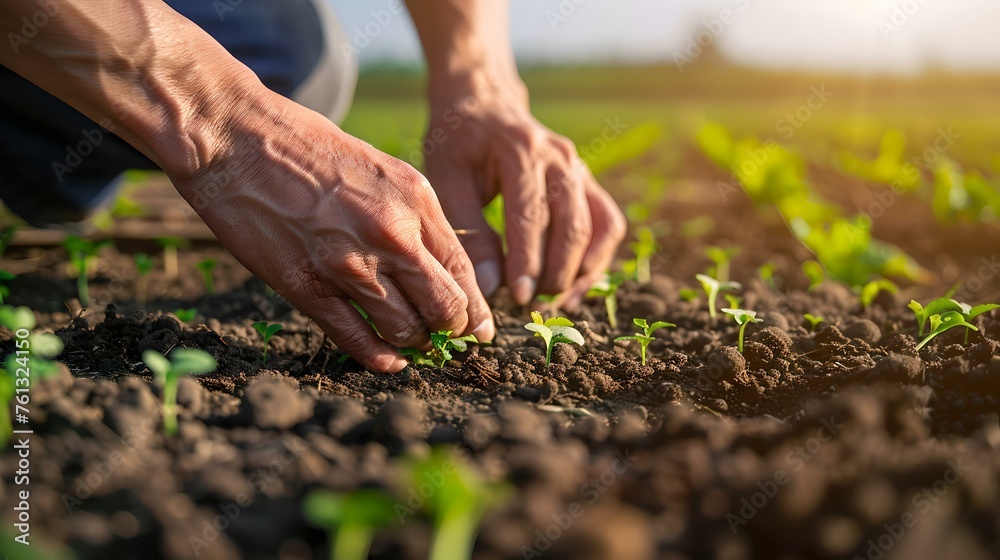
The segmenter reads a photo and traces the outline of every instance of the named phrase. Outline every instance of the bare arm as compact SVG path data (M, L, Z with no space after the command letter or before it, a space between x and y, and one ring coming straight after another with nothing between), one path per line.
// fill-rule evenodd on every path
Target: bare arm
M158 0L60 1L34 36L0 51L0 62L110 128L157 163L235 257L321 326L338 346L375 371L398 371L406 364L395 346L429 347L429 330L451 330L489 340L494 336L493 318L476 284L472 266L425 179L411 167L342 132L326 118L264 88L257 78L204 32ZM6 0L0 4L0 31L5 37L19 33L23 18L33 19L40 6L33 0ZM379 339L349 302L355 301L370 314L383 337Z

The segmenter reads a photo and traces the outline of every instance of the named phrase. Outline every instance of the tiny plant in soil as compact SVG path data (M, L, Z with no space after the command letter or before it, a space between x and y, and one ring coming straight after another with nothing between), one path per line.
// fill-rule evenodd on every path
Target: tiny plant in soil
M10 416L10 403L14 400L19 388L27 388L32 384L34 379L43 379L56 373L57 364L51 360L63 350L63 341L54 334L31 332L36 325L35 313L25 306L15 308L4 304L0 308L0 324L8 329L14 336L15 350L9 354L0 371L0 448L4 447L11 437L13 428ZM18 397L18 404L27 405L26 393Z
M764 285L771 289L776 289L776 284L774 276L776 269L775 264L768 262L758 268L757 273L759 278Z
M163 237L156 240L163 247L164 265L164 270L166 275L171 278L177 277L179 271L178 262L178 249L190 247L190 243L187 239L176 237Z
M898 294L898 287L892 282L886 279L876 279L865 284L860 293L860 301L863 309L868 309L880 293L884 291L893 294Z
M978 331L978 328L966 322L961 313L954 311L950 311L940 314L936 314L929 317L930 331L926 337L915 347L918 351L934 338L938 335L952 328L956 327L963 326L971 330Z
M809 326L810 332L815 332L819 324L825 322L824 318L807 313L803 314L803 318Z
M267 320L253 323L253 328L259 333L263 341L263 352L262 365L266 365L267 359L267 354L269 342L274 335L283 329L283 325L276 323L268 323Z
M698 298L699 293L697 290L689 288L679 289L678 293L679 297L686 302L691 302Z
M174 311L174 315L180 320L185 323L193 322L197 314L197 308L179 308Z
M312 523L326 529L329 535L331 556L331 560L364 560L368 558L370 546L376 530L393 523L396 519L395 507L396 501L382 491L362 488L343 495L323 490L316 490L307 495L303 505L305 517Z
M96 272L97 255L102 248L111 244L111 240L94 242L75 236L69 236L64 240L63 245L69 254L71 266L77 278L78 297L82 306L86 307L90 305L89 294L88 276Z
M210 295L214 294L214 271L217 265L217 261L209 258L201 261L196 264L196 267L200 272L202 276L206 293Z
M469 343L478 343L477 338L472 334L461 337L451 338L453 331L446 330L431 333L430 338L433 347L426 355L415 348L407 348L401 349L401 353L411 359L412 363L419 365L429 365L440 368L453 358L453 351L467 352Z
M802 271L809 281L808 291L812 291L821 284L822 284L825 279L826 273L822 265L818 262L814 260L810 260L802 263Z
M615 341L634 341L639 342L641 349L641 365L647 365L647 346L656 338L652 336L655 331L662 328L669 328L676 327L676 324L660 321L653 322L650 326L645 318L634 318L633 323L640 328L643 332L638 332L631 336L616 337Z
M6 271L0 270L0 304L2 304L10 294L10 290L6 283L17 278L14 274Z
M739 308L742 304L743 298L734 294L724 294L723 297L729 305L730 308Z
M705 254L714 264L714 270L709 273L721 282L719 283L725 283L729 281L731 260L741 251L738 247L731 247L725 248L713 246L706 248Z
M197 349L177 349L171 353L172 361L152 349L142 353L142 359L152 372L157 383L162 386L162 401L164 428L167 435L175 435L177 431L177 420L176 401L178 385L181 378L187 375L200 375L212 372L217 368L217 363L213 357L205 351Z
M648 284L651 280L651 258L658 250L655 233L650 227L644 226L637 229L636 234L638 239L629 245L635 257L634 264L636 281L641 284Z
M743 286L737 282L730 281L722 282L710 276L703 274L699 274L695 277L701 284L708 300L708 308L711 319L717 318L716 305L716 301L721 292L732 290L739 289Z
M757 313L749 310L724 308L722 311L727 314L732 316L740 326L738 338L738 351L742 354L744 350L744 340L745 330L748 324L762 322L763 320L756 317Z
M961 310L960 312L966 322L971 324L974 319L979 316L995 309L1000 308L1000 304L984 304L973 306L963 303L959 303ZM967 344L969 340L969 330L966 329L964 341Z
M617 320L617 292L621 285L625 281L625 277L621 272L607 273L604 277L590 288L587 293L587 297L600 297L604 299L608 318L608 322L612 329L617 329L618 325Z
M929 302L926 307L915 300L911 300L907 307L913 311L915 315L918 327L918 336L924 336L927 323L931 316L938 315L951 311L962 312L962 305L957 301L949 297L942 297Z
M575 328L573 322L563 317L555 317L545 320L539 312L532 310L531 315L533 322L525 325L526 329L533 332L535 337L541 337L545 343L546 351L545 364L547 368L551 361L552 350L557 342L573 343L581 346L585 346L585 341L581 333Z
M152 269L153 265L153 261L151 257L144 253L138 253L133 256L138 275L136 285L136 298L140 305L145 307L148 297L148 276Z

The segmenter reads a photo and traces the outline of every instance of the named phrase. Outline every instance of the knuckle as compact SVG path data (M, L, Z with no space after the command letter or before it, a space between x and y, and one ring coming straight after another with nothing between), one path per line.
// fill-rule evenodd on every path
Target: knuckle
M552 143L556 150L562 158L569 162L576 158L577 154L577 151L575 143L567 137L560 135L553 135Z
M448 290L437 297L431 306L426 312L428 316L426 318L429 323L433 325L452 326L460 322L468 307L468 298L466 294L460 290Z
M392 342L398 346L404 347L411 346L419 346L426 339L427 330L424 323L413 317L406 316L399 319L395 325L394 334L390 337Z
M588 243L593 235L593 227L592 222L586 214L579 214L567 220L564 234L571 244L576 245L580 245Z
M368 354L367 350L370 346L369 341L370 333L364 330L351 330L338 332L338 337L334 340L339 348L357 358L365 358Z

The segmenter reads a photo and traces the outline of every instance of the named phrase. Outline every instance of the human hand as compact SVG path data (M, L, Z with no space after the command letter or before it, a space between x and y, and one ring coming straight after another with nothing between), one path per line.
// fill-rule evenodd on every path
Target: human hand
M255 107L266 117L244 117L234 124L233 141L208 169L192 177L173 177L176 185L221 241L240 262L318 324L339 347L373 371L398 371L407 364L396 347L428 348L431 330L453 330L456 335L473 334L481 341L492 340L495 330L490 310L476 284L473 266L447 221L427 180L410 166L346 134L322 116L268 91ZM381 334L381 339L350 304L351 299L367 312Z
M626 220L610 195L601 187L578 156L574 143L546 128L531 115L523 87L481 83L459 96L460 87L437 88L450 93L431 98L431 119L424 147L426 172L452 225L467 232L460 238L474 265L480 289L488 295L505 283L518 303L525 306L538 294L560 294L557 304L573 310L588 290L606 271L626 230ZM499 193L504 195L508 253L504 256L499 238L487 225L481 209Z

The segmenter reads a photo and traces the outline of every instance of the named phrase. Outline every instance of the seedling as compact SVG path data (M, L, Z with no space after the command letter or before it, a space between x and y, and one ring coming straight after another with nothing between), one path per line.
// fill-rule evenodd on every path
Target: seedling
M761 323L763 320L756 317L757 313L753 311L738 309L723 308L722 311L727 314L732 316L740 326L738 340L738 350L742 355L744 348L744 340L745 330L748 324L753 323Z
M898 287L892 282L886 279L880 279L869 281L861 290L860 297L860 301L863 309L869 308L882 290L892 294L898 294Z
M635 257L634 263L635 271L635 277L638 283L643 284L648 284L651 280L651 257L656 254L659 248L657 243L655 234L650 227L644 226L637 229L637 240L629 245Z
M389 525L396 520L395 506L397 502L382 491L362 488L346 494L336 494L323 490L316 490L307 495L303 505L305 517L312 523L327 529L331 543L330 547L332 560L366 560L376 529Z
M814 260L810 260L802 263L802 270L809 281L808 291L812 291L822 283L825 279L826 273L822 265L818 262Z
M660 321L656 321L650 326L645 318L634 318L633 323L643 330L632 336L622 336L615 339L617 341L635 341L640 343L641 349L641 364L646 366L647 360L647 346L656 338L651 335L660 328L665 328L676 327L676 324Z
M88 275L96 273L97 254L102 248L111 244L111 239L98 242L94 242L75 236L69 236L64 240L63 245L69 253L71 266L77 278L78 296L82 306L86 307L90 305L89 294Z
M451 338L453 331L440 331L431 333L430 337L433 349L426 355L414 348L405 348L401 350L402 355L410 357L413 364L422 365L431 365L441 369L445 364L453 358L452 351L464 352L468 351L468 343L478 343L477 338L472 334L461 337Z
M966 322L961 313L954 311L949 311L944 313L930 316L929 319L931 329L929 333L916 347L918 351L936 336L952 328L956 327L963 326L971 330L978 331L978 328Z
M961 310L960 312L966 322L971 323L976 317L1000 307L998 304L983 304L975 306L974 307L964 303L959 303ZM964 343L968 343L969 335L968 329L965 333Z
M6 283L16 278L14 274L6 271L0 270L0 304L2 304L10 294L10 290Z
M178 264L178 248L186 248L190 246L190 242L186 239L177 237L163 237L156 240L163 247L164 261L164 270L167 276L171 278L177 277L179 269Z
M716 301L720 293L724 291L733 290L742 288L741 284L731 281L721 282L710 276L703 274L697 274L696 278L701 284L707 296L709 313L711 319L715 320L717 316L716 309Z
M216 260L209 258L201 261L196 264L196 268L201 272L205 287L206 294L212 295L214 291L214 281L213 274L217 264Z
M688 288L678 290L678 296L686 302L690 302L695 300L698 296L699 292L697 290Z
M526 329L533 332L534 336L543 338L546 348L546 355L545 364L547 368L551 361L551 356L554 345L558 342L573 343L581 346L585 346L585 341L580 332L573 327L573 322L563 317L553 317L544 321L541 314L532 310L531 315L533 322L525 325Z
M617 291L625 279L624 275L619 272L605 274L604 277L590 288L587 293L587 297L600 297L604 298L609 324L612 329L617 329Z
M907 307L913 311L916 317L918 328L918 336L923 336L924 334L927 322L932 315L939 315L950 311L959 312L964 312L963 307L961 303L949 297L944 297L933 300L925 307L915 300L911 300Z
M153 265L153 259L144 253L138 253L133 256L138 275L136 285L136 298L142 307L145 307L148 296L148 276L152 269Z
M729 305L730 308L738 308L742 305L743 298L734 294L724 294L723 296Z
M456 455L438 447L432 451L429 457L414 464L407 481L411 488L419 488L431 481L443 480L436 491L430 493L422 507L432 516L434 529L429 560L455 560L472 558L472 550L480 521L487 510L504 502L507 495L506 487L486 482L481 476Z
M50 333L32 332L36 325L36 319L33 311L26 306L16 307L1 305L0 310L0 324L15 335L15 351L8 355L2 367L14 377L21 377L21 371L27 370L23 377L28 380L32 378L44 378L55 373L57 364L51 360L63 350L63 341L57 336ZM31 381L22 381L25 385Z
M770 289L776 289L776 283L774 277L776 269L775 264L768 262L759 267L757 273L762 283Z
M825 321L822 317L817 316L807 313L803 315L804 320L808 323L810 328L810 332L815 332L815 331L819 324Z
M201 375L214 371L218 365L215 359L205 351L196 349L177 349L172 352L172 362L154 350L143 351L142 358L145 363L154 374L156 382L162 386L162 399L164 426L167 435L174 435L177 431L177 421L176 400L178 384L181 377L188 375Z
M712 275L721 283L725 283L729 281L730 269L730 264L732 260L741 250L737 247L733 247L725 248L713 246L705 249L705 254L715 265L714 270Z
M262 365L266 365L268 345L271 338L278 332L283 329L283 325L276 323L269 323L265 321L262 321L253 323L253 328L258 332L263 340L264 349L263 354Z
M197 308L179 308L174 311L174 315L184 323L188 323L192 322L195 318L197 314Z

